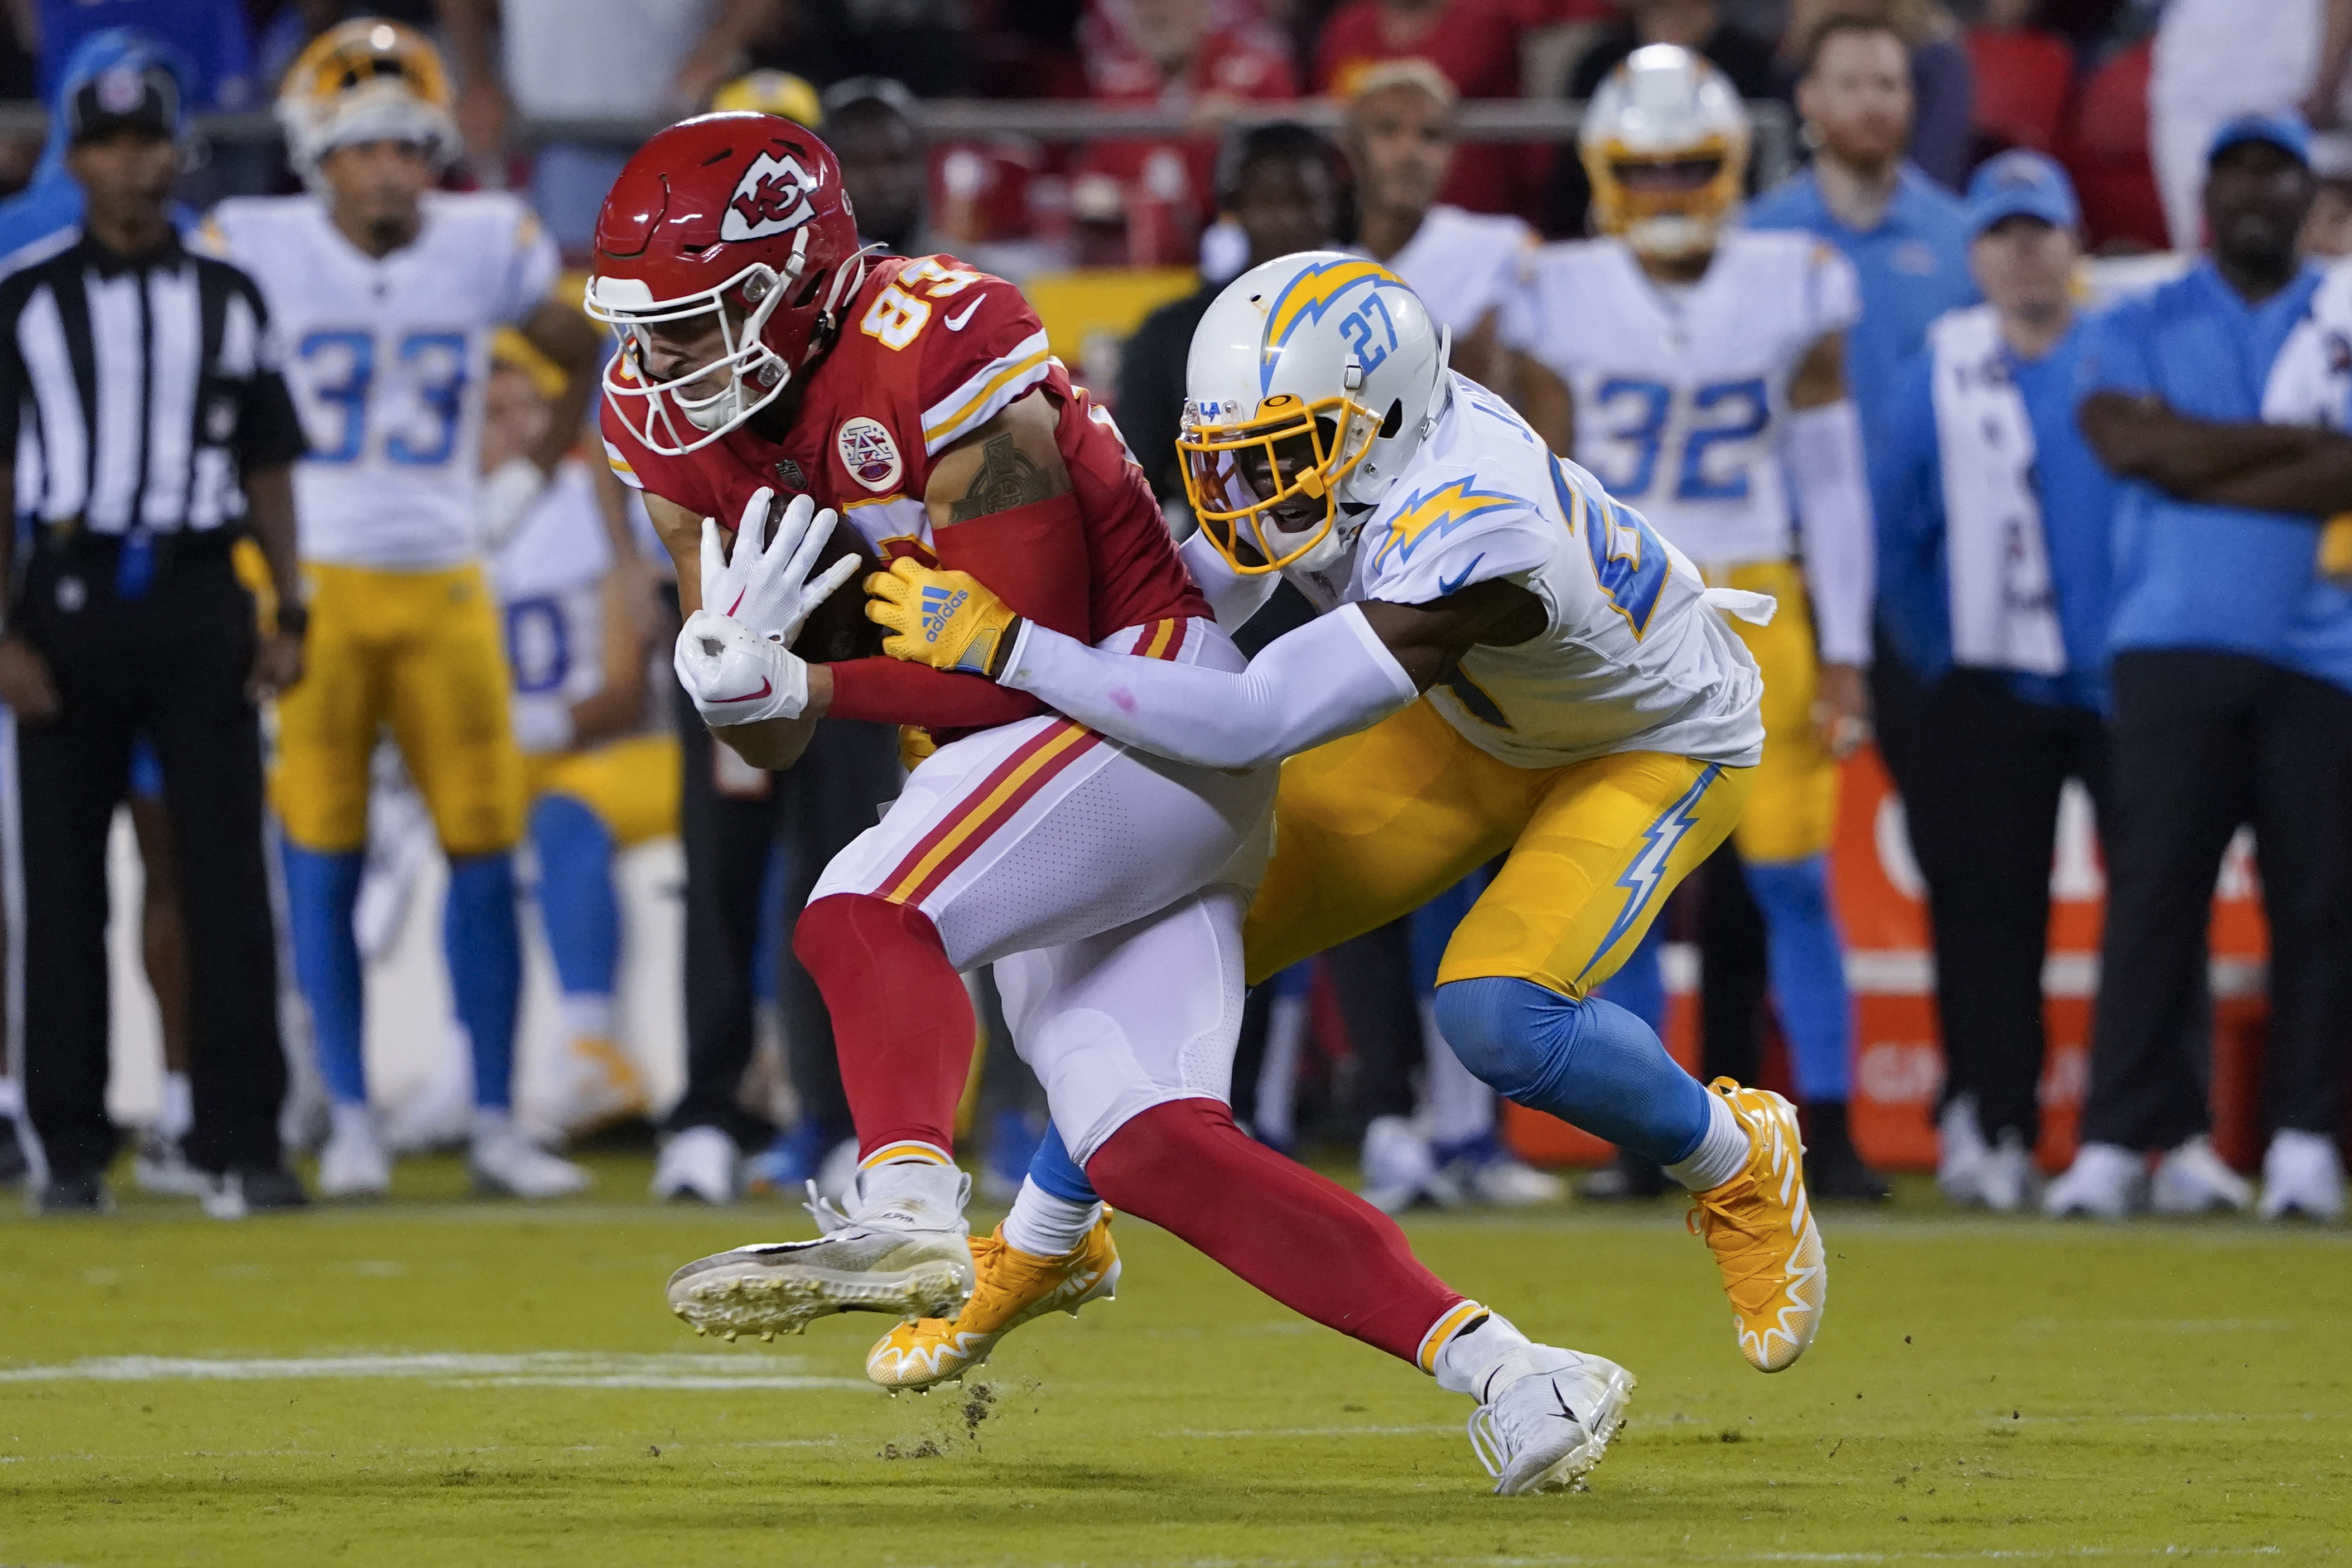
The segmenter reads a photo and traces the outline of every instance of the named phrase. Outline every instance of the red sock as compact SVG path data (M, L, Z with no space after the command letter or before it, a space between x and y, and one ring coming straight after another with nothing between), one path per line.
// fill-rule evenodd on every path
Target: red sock
M831 1016L844 1086L864 1156L896 1142L916 1141L950 1151L955 1110L967 1081L975 1039L975 1017L963 982L950 964L934 924L919 910L868 895L838 894L809 904L797 918L793 951L817 983Z
M1398 1225L1361 1198L1248 1137L1235 1126L1225 1106L1211 1099L1190 1099L1159 1104L1127 1122L1103 1145L1085 1168L1103 1200L1171 1231L1245 1281L1301 1314L1412 1363L1430 1330L1464 1299L1417 1261Z

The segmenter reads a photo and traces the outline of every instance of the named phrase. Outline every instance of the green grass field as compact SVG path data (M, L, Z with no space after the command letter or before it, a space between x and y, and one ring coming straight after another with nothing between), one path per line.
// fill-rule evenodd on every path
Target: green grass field
M1415 1218L1408 1228L1433 1267L1537 1335L1617 1358L1642 1378L1628 1431L1585 1495L1493 1499L1460 1430L1467 1404L1375 1353L1303 1322L1150 1227L1124 1222L1122 1299L1018 1333L968 1389L891 1400L862 1382L862 1352L883 1319L827 1319L799 1341L722 1345L693 1338L664 1310L659 1288L676 1263L738 1241L810 1233L797 1209L667 1210L645 1203L642 1159L602 1160L602 1199L534 1209L457 1201L454 1165L404 1166L401 1202L232 1226L205 1221L188 1206L131 1200L104 1221L0 1220L0 1563L1021 1564L1910 1561L2214 1553L2315 1562L2352 1555L2352 1234L2222 1222L2097 1228L1948 1217L1917 1186L1885 1214L1827 1216L1833 1284L1823 1337L1797 1369L1766 1379L1738 1359L1707 1255L1664 1201L1634 1216L1583 1209Z

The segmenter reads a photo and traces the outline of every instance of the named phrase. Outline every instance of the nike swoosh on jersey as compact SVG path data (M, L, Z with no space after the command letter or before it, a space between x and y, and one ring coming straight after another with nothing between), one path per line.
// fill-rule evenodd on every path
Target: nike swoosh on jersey
M949 315L943 318L946 327L950 330L960 331L971 319L982 301L980 298L975 298L961 315Z
M746 702L763 698L771 695L772 691L772 682L764 676L761 687L756 692L734 696L709 699L712 704Z
M1483 551L1472 559L1458 575L1448 581L1441 573L1440 585L1441 597L1452 595L1460 589L1483 559Z

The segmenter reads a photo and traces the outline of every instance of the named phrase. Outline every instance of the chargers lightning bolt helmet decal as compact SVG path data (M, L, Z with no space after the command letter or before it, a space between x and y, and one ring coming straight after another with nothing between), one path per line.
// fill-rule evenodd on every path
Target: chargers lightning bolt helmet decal
M1363 257L1335 252L1305 252L1258 266L1233 280L1213 302L1196 330L1188 361L1186 399L1178 444L1188 497L1207 538L1238 572L1257 574L1290 567L1318 571L1340 559L1355 540L1357 514L1380 501L1431 429L1446 389L1448 339L1412 290L1385 268Z

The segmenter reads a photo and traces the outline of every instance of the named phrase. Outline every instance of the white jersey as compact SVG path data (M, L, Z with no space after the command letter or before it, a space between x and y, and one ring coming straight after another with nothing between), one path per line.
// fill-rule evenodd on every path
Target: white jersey
M1685 552L1710 570L1788 558L1793 552L1791 508L1780 451L1791 379L1815 342L1851 327L1859 315L1858 281L1850 262L1815 237L1792 232L1731 230L1722 235L1712 264L1699 282L1677 288L1653 284L1622 241L1604 239L1547 246L1528 264L1526 283L1504 320L1504 340L1559 376L1574 400L1575 458Z
M1476 214L1442 203L1429 208L1412 239L1383 264L1416 292L1433 320L1451 330L1457 343L1473 332L1510 297L1517 284L1519 270L1534 244L1533 232L1516 216Z
M1544 768L1629 751L1660 751L1731 766L1753 766L1761 755L1760 674L1746 648L1708 602L1696 567L1580 468L1549 454L1526 422L1491 393L1458 373L1433 430L1360 532L1349 557L1321 573L1285 573L1320 611L1367 600L1423 604L1485 580L1506 579L1535 593L1548 615L1544 632L1517 646L1475 646L1429 695L1440 714L1478 747L1511 765Z
M604 581L614 562L593 476L583 463L568 459L561 465L509 542L491 561L492 584L502 609L519 735L548 734L548 727L532 725L522 709L534 706L565 709L599 693L604 685Z
M431 193L424 196L422 226L415 241L379 260L361 251L334 226L323 201L312 195L230 199L215 208L204 231L212 246L256 277L268 303L285 371L312 448L296 470L300 552L304 559L397 570L436 570L478 553L479 431L492 332L528 316L547 296L561 268L557 251L524 203L502 193Z

